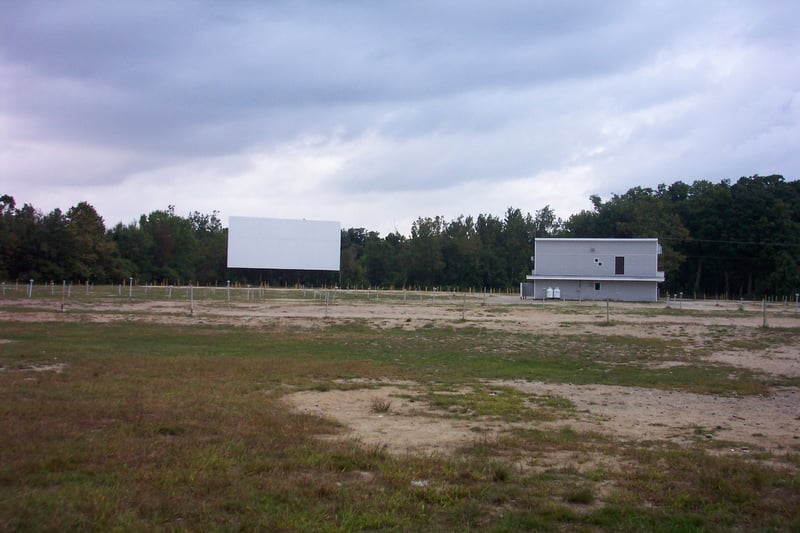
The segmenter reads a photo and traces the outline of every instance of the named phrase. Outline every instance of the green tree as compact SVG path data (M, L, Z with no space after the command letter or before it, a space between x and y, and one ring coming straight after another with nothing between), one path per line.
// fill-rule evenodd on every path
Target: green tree
M793 295L800 292L800 262L796 253L792 253L788 248L777 252L776 256L774 260L775 265L767 280L771 291L775 294L786 296L791 300Z
M155 211L140 220L140 226L152 236L153 247L153 268L150 273L154 280L170 281L178 284L196 281L197 244L190 221L174 214L174 206L170 205L166 211Z
M731 188L733 229L733 248L736 258L737 280L740 294L755 296L774 291L778 288L770 285L770 276L776 269L777 257L784 257L783 267L793 262L787 258L798 253L798 241L797 236L800 232L800 226L792 212L792 207L798 205L797 189L787 185L782 176L774 175L764 177L756 175L751 177L741 177Z
M604 202L597 196L592 196L591 200L594 208L592 212L583 211L571 217L565 224L567 234L572 237L625 238L658 238L663 250L659 260L659 266L666 274L668 287L676 287L681 284L678 275L678 270L685 258L678 247L689 235L678 214L673 211L667 195L663 194L663 187L657 192L649 188L635 187L620 195L613 195L609 201Z
M408 279L410 283L425 287L433 287L440 283L441 275L445 265L442 255L442 241L443 219L439 216L434 217L419 218L412 224L408 253Z
M480 214L476 220L476 231L480 243L479 260L479 273L482 287L495 288L506 286L507 280L505 276L507 269L507 260L503 253L503 222L498 218L491 215Z
M443 234L442 257L445 264L443 275L443 281L445 285L464 288L481 286L480 265L480 243L472 216L461 216L445 225Z
M534 233L534 237L539 238L554 237L563 231L563 221L559 218L557 218L555 212L549 205L545 205L542 209L536 211L533 219Z
M408 239L395 230L384 238L386 246L385 250L388 255L388 262L389 268L388 273L390 285L396 287L406 287L408 282L408 262L407 258L408 252Z
M688 292L718 294L728 294L731 269L733 265L730 242L733 238L732 201L729 182L725 181L716 184L703 180L697 180L690 187L679 181L666 189L676 211L690 234L679 246L686 258L681 270L682 287Z
M387 243L380 236L378 232L371 231L366 234L363 247L364 252L360 259L368 282L371 287L387 286L391 284L391 258L389 252Z
M16 278L16 257L18 256L20 243L18 236L15 231L16 218L15 220L16 203L13 197L9 195L2 195L0 198L0 279L5 280Z
M364 253L364 242L366 238L366 230L363 228L350 228L341 232L341 241L340 274L341 282L344 287L357 287L367 284L367 279L362 265L360 260Z
M154 245L152 236L140 228L136 222L124 225L119 222L113 229L108 232L110 238L115 242L121 256L116 280L134 277L138 279L144 277L146 281L152 280L149 274L153 268L152 260Z
M103 219L91 205L86 202L81 202L68 210L65 217L66 229L73 247L69 265L71 277L79 281L92 280L106 282L119 273L116 268L119 263L118 251L115 243L107 234Z
M504 287L514 286L524 279L526 274L530 271L531 263L530 259L533 254L533 237L535 233L534 219L529 215L523 216L521 210L508 207L503 224L502 245L500 252L505 258L506 267Z
M32 267L38 277L51 282L61 281L70 276L75 257L78 252L78 246L68 229L66 218L60 209L56 208L40 219L35 234L37 235L38 247Z
M200 283L208 283L224 279L227 271L227 229L223 228L222 223L218 216L219 212L215 210L210 214L203 214L197 211L191 212L188 218L196 243L196 250L195 271L196 281Z
M29 203L14 211L13 232L17 241L16 254L13 261L12 272L14 278L24 280L33 279L37 282L44 277L37 271L37 263L41 247L42 237L42 229L41 222L43 215Z

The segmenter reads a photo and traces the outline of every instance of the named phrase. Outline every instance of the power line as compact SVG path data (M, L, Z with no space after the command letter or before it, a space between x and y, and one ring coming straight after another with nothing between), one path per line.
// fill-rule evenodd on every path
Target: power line
M792 247L800 247L800 243L774 242L743 241L735 240L725 240L703 239L679 237L659 237L660 240L669 241L677 241L686 243L699 242L706 243L729 244L749 245L760 246L769 246Z

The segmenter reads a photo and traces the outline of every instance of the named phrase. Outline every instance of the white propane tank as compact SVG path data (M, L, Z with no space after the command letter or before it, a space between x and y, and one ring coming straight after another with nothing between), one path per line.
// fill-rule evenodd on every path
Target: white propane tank
M552 299L553 297L553 292L554 292L552 287L547 287L546 292L546 298L548 299Z
M559 287L555 287L553 291L553 298L555 299L559 299L561 298L560 289Z

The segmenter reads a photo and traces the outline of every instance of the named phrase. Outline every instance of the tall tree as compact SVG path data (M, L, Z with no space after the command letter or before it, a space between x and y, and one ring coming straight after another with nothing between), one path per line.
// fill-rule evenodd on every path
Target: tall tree
M476 231L480 243L479 262L479 269L482 287L497 288L507 286L507 280L505 276L507 269L507 260L502 251L503 245L503 222L496 216L480 214L476 220Z
M33 269L46 281L56 282L67 278L70 274L70 270L74 264L75 258L79 252L79 245L68 230L66 218L60 209L57 208L41 218L36 233L38 237L38 249L34 259Z
M385 250L388 256L388 273L390 286L399 287L406 287L408 283L408 243L407 238L395 230L387 235L384 240L386 245Z
M443 217L437 216L433 218L419 218L412 224L408 253L408 265L409 281L414 284L425 287L432 287L439 284L445 264L442 255L441 239L443 227Z
M118 263L118 251L115 244L106 233L105 225L103 219L91 205L86 202L81 202L75 206L69 209L66 214L66 227L74 247L70 265L71 275L79 281L92 280L108 281L112 276L121 274L116 270Z
M530 214L523 216L521 210L509 207L506 212L503 225L502 246L499 251L506 259L505 286L512 286L525 278L526 273L530 271L531 263L530 259L533 254L533 237L535 233L534 221Z
M366 230L363 228L350 228L341 232L341 245L340 268L341 282L344 287L358 287L367 283L367 279L362 265L359 259L364 255L364 242L366 238Z
M752 177L742 177L731 187L732 213L733 219L742 222L735 225L734 246L738 259L738 270L741 276L739 280L739 292L748 295L762 295L775 289L770 286L769 274L775 270L779 252L783 252L783 267L792 262L786 258L796 253L796 247L786 246L792 243L797 243L797 236L800 232L800 226L793 218L790 209L797 201L792 188L787 187L783 177L776 175L763 177L757 175Z
M15 221L16 202L12 196L4 194L0 198L0 279L11 279L16 277L16 258L19 252L19 238L15 231Z
M668 188L668 193L678 214L679 214L690 235L680 245L686 260L681 269L681 277L684 289L693 293L727 294L733 258L730 249L734 223L731 218L732 204L729 182L725 181L716 184L703 180L697 180L689 187L679 181Z
M227 268L227 229L223 228L222 223L218 216L219 212L215 210L210 214L203 214L197 211L191 212L188 218L196 243L196 251L195 270L196 280L200 283L208 283L225 279Z
M549 205L545 205L542 209L535 211L533 222L534 230L534 237L538 238L553 237L559 234L563 229L563 221L557 217L554 211Z
M16 279L28 280L29 279L40 280L44 276L36 269L42 240L42 231L41 222L43 215L30 204L26 203L23 207L15 211L13 230L18 243L17 252L12 269Z
M473 218L469 216L465 217L462 215L445 225L443 236L442 255L445 265L443 275L443 283L448 286L461 287L479 287L482 283L479 269L480 245Z
M668 197L649 188L635 187L620 195L613 195L609 201L604 202L597 196L591 197L594 208L593 212L584 211L570 218L565 225L569 236L578 237L621 238L659 238L663 252L659 259L660 267L666 273L668 286L677 286L679 282L677 275L678 268L685 258L677 245L687 238L689 234L678 215L671 208Z

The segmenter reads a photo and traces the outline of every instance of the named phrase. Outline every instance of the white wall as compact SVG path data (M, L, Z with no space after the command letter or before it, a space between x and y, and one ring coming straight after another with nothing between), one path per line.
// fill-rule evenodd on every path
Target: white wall
M229 218L228 241L228 268L239 268L339 271L340 267L341 233L340 222L248 217L237 217L233 216Z

